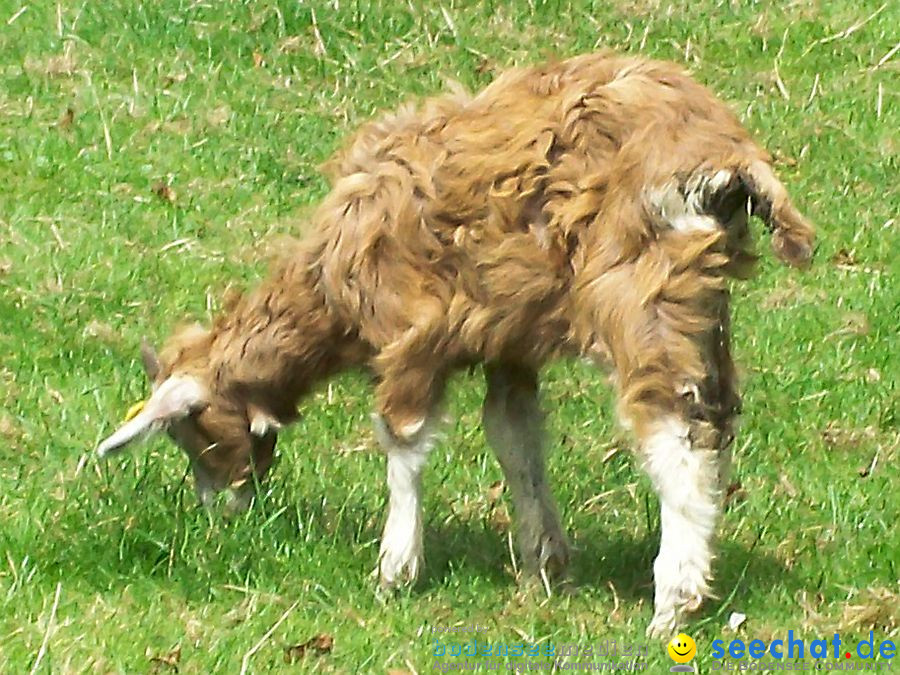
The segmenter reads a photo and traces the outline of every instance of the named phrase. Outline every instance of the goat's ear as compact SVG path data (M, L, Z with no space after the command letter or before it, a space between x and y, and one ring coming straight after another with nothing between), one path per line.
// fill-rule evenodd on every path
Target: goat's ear
M141 342L140 351L142 362L146 373L150 382L154 382L160 373L161 367L157 353L147 339L143 338Z
M183 376L172 376L163 382L138 412L97 447L97 454L102 458L119 450L139 438L163 430L167 424L184 417L206 406L207 395L204 387L196 378Z
M263 437L271 433L277 433L283 426L279 420L267 412L251 404L248 408L248 415L250 422L250 431L254 436Z

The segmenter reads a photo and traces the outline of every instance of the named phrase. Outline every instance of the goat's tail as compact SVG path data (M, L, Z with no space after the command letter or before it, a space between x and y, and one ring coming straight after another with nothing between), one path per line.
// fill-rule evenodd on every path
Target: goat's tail
M815 235L815 227L801 215L791 202L786 189L766 162L756 160L739 171L739 179L750 200L751 213L763 220L772 235L772 247L775 254L782 262L798 267L806 267L812 258Z

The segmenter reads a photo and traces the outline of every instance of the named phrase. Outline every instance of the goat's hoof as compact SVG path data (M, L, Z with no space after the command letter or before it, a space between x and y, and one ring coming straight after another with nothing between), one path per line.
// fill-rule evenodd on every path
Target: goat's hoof
M560 580L565 578L566 573L570 559L570 549L564 537L560 533L542 535L539 559L539 570L551 580Z
M379 565L379 587L382 592L389 595L400 588L413 586L416 581L423 562L421 556L414 555L408 558L392 556L388 553L383 553Z
M669 609L662 611L657 611L646 630L646 636L651 639L667 640L675 635L677 626L677 616L674 609Z
M710 577L708 564L687 561L688 563L660 555L654 562L655 591L654 616L647 630L648 637L664 638L673 636L685 616L699 609L703 602L704 598L712 596L709 584Z
M695 612L700 608L704 598L704 594L698 590L693 589L689 591L682 590L678 597L678 601L673 605L657 608L646 633L648 637L667 639L675 635L683 622L685 615Z
M526 594L534 593L543 596L553 593L572 594L572 587L567 583L566 574L570 557L569 547L564 537L558 533L541 535L539 550L534 554L523 558L522 570L519 580L520 585Z
M399 593L399 586L388 586L381 582L375 586L374 596L377 602L382 605L387 605L393 601Z
M557 582L565 578L570 558L570 550L565 538L559 533L546 533L541 536L538 544L533 551L529 550L528 555L522 550L522 570L524 578L533 578L545 583L550 581Z

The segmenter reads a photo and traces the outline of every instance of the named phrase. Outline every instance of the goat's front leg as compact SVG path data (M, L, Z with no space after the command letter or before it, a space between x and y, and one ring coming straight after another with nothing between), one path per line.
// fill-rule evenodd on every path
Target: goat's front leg
M415 432L405 437L395 434L382 415L375 415L375 432L380 444L387 454L387 480L389 491L388 514L382 537L379 559L379 570L381 586L386 589L415 581L423 563L423 526L421 484L421 476L429 452L435 443L434 421L432 417L427 418Z
M517 524L517 538L524 571L527 575L538 576L548 573L554 576L562 576L569 561L569 549L546 477L543 450L544 441L543 418L538 401L538 384L536 374L528 369L503 365L485 366L488 386L483 413L484 429L489 442L499 461L511 493Z

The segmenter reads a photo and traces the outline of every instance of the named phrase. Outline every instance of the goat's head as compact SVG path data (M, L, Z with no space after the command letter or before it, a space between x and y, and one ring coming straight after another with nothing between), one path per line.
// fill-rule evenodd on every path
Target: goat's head
M272 464L278 426L276 422L249 406L237 396L216 390L209 362L209 333L198 330L189 335L177 335L162 353L162 358L145 342L141 349L142 361L153 390L149 400L135 407L122 426L98 445L97 452L100 457L106 457L121 450L138 439L164 430L188 455L194 475L198 497L205 506L213 506L218 492L227 493L226 509L231 512L241 511L249 505L254 493L255 482L263 477Z

